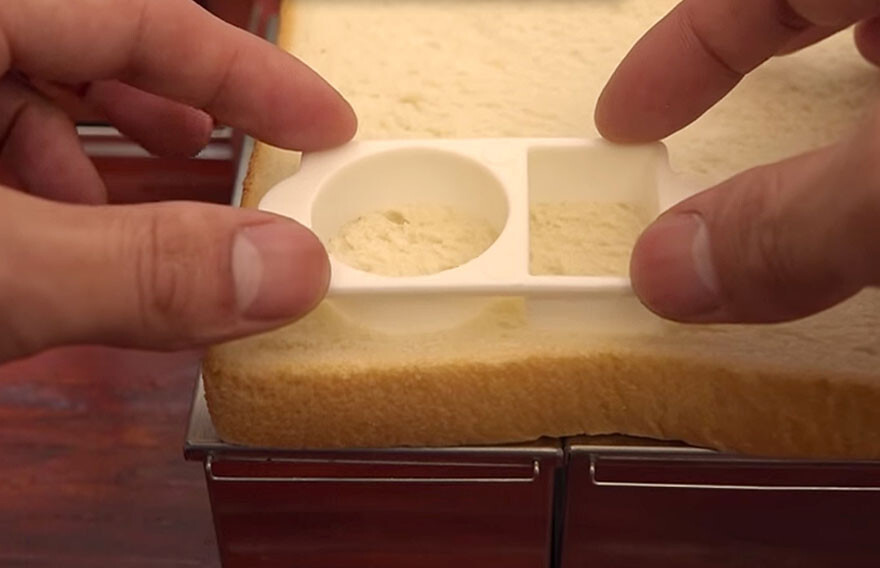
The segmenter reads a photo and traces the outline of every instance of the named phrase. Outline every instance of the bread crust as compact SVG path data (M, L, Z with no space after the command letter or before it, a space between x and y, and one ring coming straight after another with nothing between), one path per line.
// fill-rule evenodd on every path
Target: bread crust
M240 206L244 208L257 208L261 199L270 188L287 174L293 173L298 165L298 152L286 152L256 140L249 161L247 171L243 184L241 201ZM279 25L277 42L279 46L292 45L295 26L296 9L294 0L283 0L280 5L279 14L281 25ZM281 174L272 176L273 168L273 162L283 159L287 154L292 167L282 170ZM295 157L291 161L290 156Z
M880 459L880 390L860 377L794 374L772 369L737 368L684 358L608 351L567 357L528 356L492 364L475 361L446 364L357 369L346 372L297 370L289 366L246 366L226 359L220 351L207 358L204 369L207 402L218 433L225 440L239 444L288 448L329 448L474 445L529 441L542 437L616 433L682 442L723 451L770 457L837 459Z

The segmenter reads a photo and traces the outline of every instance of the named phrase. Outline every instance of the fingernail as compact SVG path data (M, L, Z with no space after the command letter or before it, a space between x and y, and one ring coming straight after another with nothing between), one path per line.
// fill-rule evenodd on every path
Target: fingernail
M702 217L694 212L663 216L647 229L638 242L633 253L631 268L631 279L636 293L649 308L664 317L680 320L689 320L714 312L720 308L720 290L711 252L709 231Z
M276 221L244 228L235 236L232 253L232 266L238 305L241 312L246 318L269 320L292 319L305 315L318 304L325 294L329 279L329 265L326 252L314 235L301 225L287 221Z

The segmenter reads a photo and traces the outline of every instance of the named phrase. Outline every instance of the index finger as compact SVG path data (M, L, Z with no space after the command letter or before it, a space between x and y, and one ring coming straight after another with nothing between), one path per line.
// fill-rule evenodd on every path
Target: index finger
M0 2L0 75L12 67L31 76L72 84L101 79L118 79L149 92L204 109L221 122L240 128L271 144L292 149L307 150L323 148L347 141L357 128L353 111L339 94L301 61L259 38L223 22L188 0L29 0L25 2Z
M642 142L660 139L691 123L722 98L749 72L778 52L805 30L818 26L842 27L879 11L880 0L684 0L637 43L614 73L599 99L595 117L597 126L605 137L620 142Z

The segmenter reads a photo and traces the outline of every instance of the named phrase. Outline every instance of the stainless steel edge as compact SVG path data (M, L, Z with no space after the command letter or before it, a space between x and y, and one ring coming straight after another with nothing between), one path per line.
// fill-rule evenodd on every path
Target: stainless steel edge
M359 465L418 466L422 468L440 467L477 468L484 470L499 470L499 476L489 475L454 477L427 476L423 477L405 476L386 476L364 477L340 475L336 476L280 476L276 477L264 476L231 476L217 475L212 468L217 461L212 454L205 459L205 469L208 480L216 482L249 483L316 483L399 484L492 484L533 483L541 477L541 466L538 460L532 460L531 464L489 463L467 462L446 462L357 459L340 459L326 460L307 458L298 458L263 460L254 460L269 463L310 464ZM501 472L508 472L514 468L522 469L524 475L512 476ZM241 461L241 457L234 460Z
M695 456L704 458L710 456L721 456L716 450L654 440L633 438L625 436L615 436L599 437L582 436L566 439L565 450L567 455L574 456L593 454L614 455L671 456ZM617 443L615 438L622 441Z
M645 489L705 490L770 492L802 492L815 493L819 492L840 493L880 493L880 485L828 485L806 484L802 485L759 483L732 484L728 483L701 483L669 481L665 482L614 480L600 479L599 468L601 456L594 454L589 456L589 478L592 485L598 487ZM727 461L719 460L721 464L742 463L753 463L757 465L764 465L776 463L772 461L742 460L733 458ZM638 459L642 464L651 460L645 457ZM817 462L808 462L800 465L817 465ZM786 461L785 465L793 466L798 464ZM824 462L818 465L828 465Z

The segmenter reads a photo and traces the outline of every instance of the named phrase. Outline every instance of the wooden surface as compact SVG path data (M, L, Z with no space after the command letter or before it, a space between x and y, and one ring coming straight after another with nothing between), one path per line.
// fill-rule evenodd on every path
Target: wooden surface
M181 453L199 355L195 353L152 354L97 348L70 348L0 367L0 568L80 568L219 567L219 562L202 469L198 463L185 462ZM95 160L115 202L127 203L165 199L192 199L223 204L229 201L238 156L227 162L104 158ZM252 6L258 4L267 13L278 7L275 0L205 0L202 4L226 20L245 28L250 23ZM102 117L72 112L72 118L94 122Z
M94 348L60 350L32 360L0 367L0 567L184 567L219 566L205 485L199 464L183 461L182 446L198 358L196 353L169 354L142 354Z
M183 460L183 443L199 358L199 353L151 354L92 347L59 350L28 360L0 366L0 567L66 568L219 567L206 488L200 465ZM218 203L229 202L235 171L235 156L229 161L100 158L95 161L115 202L128 203L169 198L186 198Z

